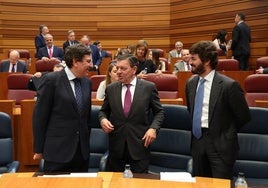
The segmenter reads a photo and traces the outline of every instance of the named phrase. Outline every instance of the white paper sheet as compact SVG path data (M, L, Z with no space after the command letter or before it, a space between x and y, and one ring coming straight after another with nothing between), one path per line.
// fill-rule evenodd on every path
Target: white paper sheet
M196 182L196 179L192 177L190 173L186 172L160 172L160 179L163 180L169 181L186 182L194 182L192 183Z

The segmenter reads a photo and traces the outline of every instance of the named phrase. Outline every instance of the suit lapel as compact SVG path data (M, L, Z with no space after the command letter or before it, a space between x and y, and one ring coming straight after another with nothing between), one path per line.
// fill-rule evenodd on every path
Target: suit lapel
M67 94L67 96L71 97L73 108L74 106L75 112L76 110L79 114L79 111L77 107L76 99L75 98L74 93L71 87L70 82L64 70L63 69L60 73L61 77L61 79L63 82L66 88Z
M193 115L194 106L196 91L199 79L199 77L197 74L193 79L189 86L189 92L190 90L189 97L189 101L191 101L190 107L191 111L191 115Z
M215 74L211 88L209 103L209 122L210 122L212 117L215 106L219 96L221 94L222 90L222 80L217 73L216 71Z

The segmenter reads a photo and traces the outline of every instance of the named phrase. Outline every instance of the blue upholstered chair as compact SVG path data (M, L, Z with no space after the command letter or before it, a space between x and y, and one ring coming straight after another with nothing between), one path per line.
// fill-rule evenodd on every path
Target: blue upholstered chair
M151 146L151 153L149 169L149 173L158 174L161 172L172 172L176 171L177 172L182 171L187 172L191 171L189 164L191 157L190 149L191 137L191 132L190 130L191 126L191 122L189 114L187 110L186 106L176 105L163 105L164 110L165 114L165 118L156 140Z
M106 167L108 156L108 136L102 129L99 122L98 117L98 113L101 107L102 106L98 106L92 105L91 118L91 126L90 145L90 155L89 168L89 172L92 172L105 171L107 167Z
M1 112L0 113L0 174L4 173L8 173L15 172L18 170L19 166L19 162L13 160L13 142L12 133L11 120L9 115L5 113Z
M251 121L241 128L238 134L240 149L238 158L235 164L234 171L234 176L237 176L238 172L244 172L246 177L247 181L255 183L268 184L268 152L267 148L268 144L268 109L264 108L250 107Z

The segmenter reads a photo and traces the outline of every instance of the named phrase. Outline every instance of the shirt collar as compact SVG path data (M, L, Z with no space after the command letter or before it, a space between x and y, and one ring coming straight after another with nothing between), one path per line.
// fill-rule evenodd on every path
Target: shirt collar
M209 74L204 77L205 80L211 82L212 82L215 74L215 70L212 70ZM200 76L200 78L201 78L201 77Z
M76 78L77 77L73 74L69 68L69 67L66 66L65 69L64 69L67 75L69 81L70 81Z

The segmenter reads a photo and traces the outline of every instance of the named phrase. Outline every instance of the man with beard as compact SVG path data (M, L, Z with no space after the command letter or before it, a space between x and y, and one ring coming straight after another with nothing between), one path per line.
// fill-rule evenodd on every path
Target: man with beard
M213 42L207 41L200 41L192 46L190 50L191 57L190 58L191 71L196 75L190 78L186 85L186 93L187 107L192 119L192 138L191 149L193 160L193 172L195 176L231 179L232 177L233 167L239 150L238 142L237 131L246 123L250 120L250 114L248 106L244 97L243 91L238 83L230 78L220 74L215 71L218 61L218 55L216 47Z

